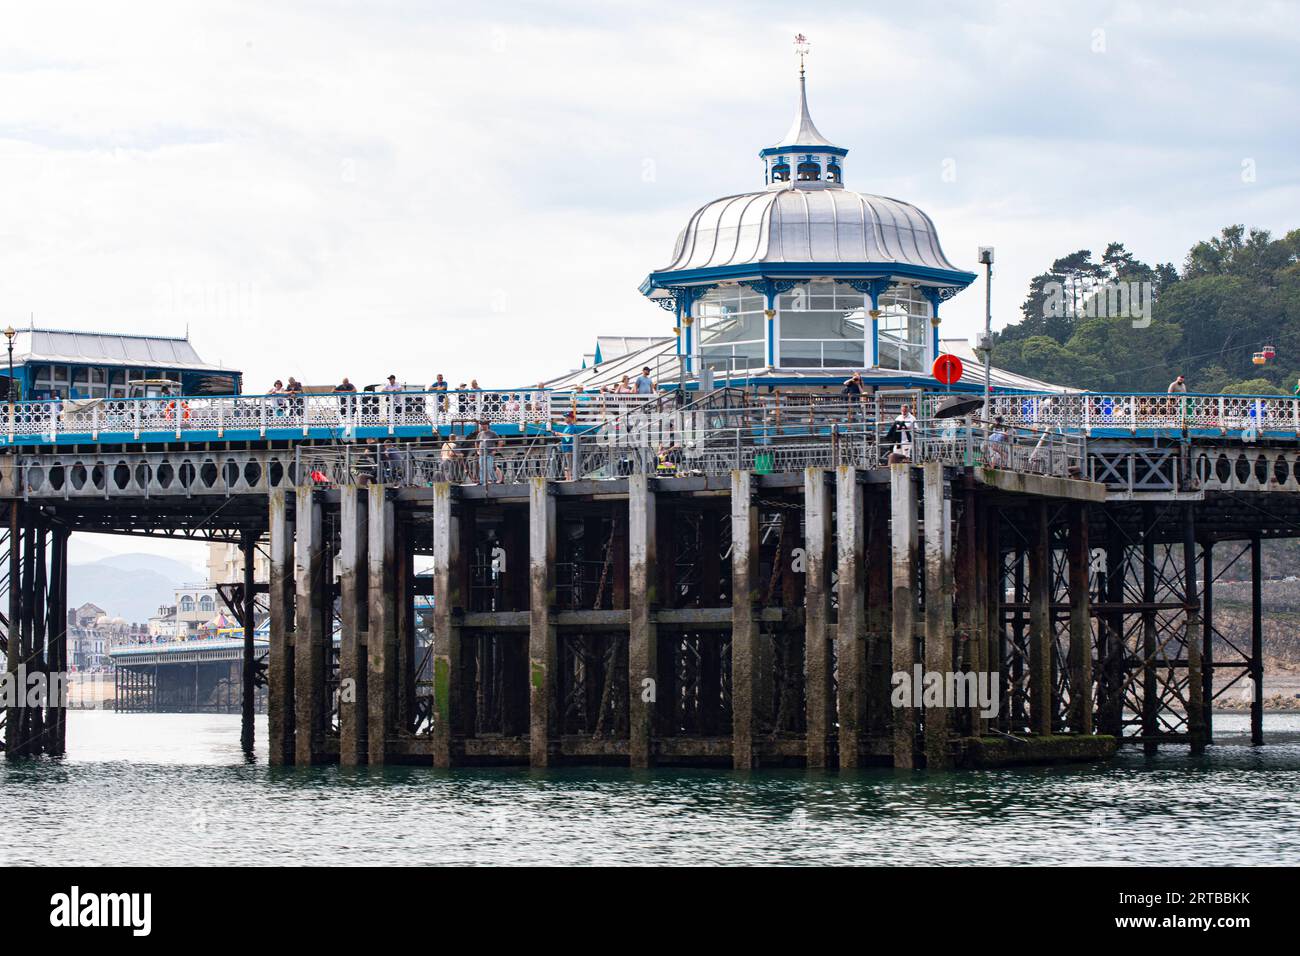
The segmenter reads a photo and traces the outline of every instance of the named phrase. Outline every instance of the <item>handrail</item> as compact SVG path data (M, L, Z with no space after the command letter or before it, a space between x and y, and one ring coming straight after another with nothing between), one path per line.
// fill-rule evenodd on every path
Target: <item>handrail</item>
M377 483L404 486L426 486L442 482L485 485L517 482L533 478L560 480L616 478L645 473L665 477L684 475L719 476L738 469L765 473L801 471L809 467L878 467L893 459L913 462L938 461L957 466L989 467L1062 477L1083 477L1086 445L1081 436L1023 429L991 430L953 420L920 422L911 430L911 441L883 441L875 422L861 420L804 434L783 435L761 425L713 429L670 445L648 441L640 444L601 441L601 436L579 431L490 439L448 455L438 443L392 443L380 446L300 446L296 449L295 474L321 485Z
M118 399L16 401L0 433L8 444L71 441L177 441L200 434L202 440L221 440L229 435L286 438L324 437L345 441L391 436L409 439L448 433L470 434L482 422L525 433L570 428L599 431L605 439L635 445L645 432L665 441L672 435L682 441L720 427L774 426L779 430L847 425L869 419L886 426L902 402L910 402L916 414L931 416L946 393L880 389L855 400L837 392L720 390L683 397L671 390L653 394L563 391L537 388L379 392L302 392L267 395L189 396ZM1217 395L1197 393L1054 392L1002 391L991 396L988 425L997 417L1012 428L1053 428L1084 435L1139 431L1233 433L1248 441L1262 433L1285 433L1300 437L1300 396Z

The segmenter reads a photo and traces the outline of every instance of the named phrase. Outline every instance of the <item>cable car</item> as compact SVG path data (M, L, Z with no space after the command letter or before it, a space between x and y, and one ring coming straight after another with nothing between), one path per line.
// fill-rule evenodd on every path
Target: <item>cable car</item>
M1268 361L1263 351L1254 353L1252 360L1253 364L1259 366L1263 365Z

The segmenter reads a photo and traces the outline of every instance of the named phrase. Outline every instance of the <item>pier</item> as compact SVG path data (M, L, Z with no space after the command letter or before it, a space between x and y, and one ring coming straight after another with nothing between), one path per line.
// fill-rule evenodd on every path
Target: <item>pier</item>
M195 442L143 431L138 442L24 442L0 458L8 546L6 640L9 669L58 671L65 649L66 539L74 531L185 535L270 548L270 581L247 581L239 601L269 600L270 637L223 649L251 674L241 704L265 681L272 763L573 764L762 766L953 766L1098 758L1120 746L1209 745L1214 697L1235 677L1254 680L1253 731L1262 740L1260 540L1294 534L1300 514L1300 447L1294 399L1205 398L1194 402L1159 396L997 395L993 410L1011 420L1002 448L972 418L938 419L944 394L880 391L869 400L720 389L628 401L595 424L567 425L577 394L546 394L547 420L484 443L471 433L459 457L443 453L452 423L424 425L436 438L392 436L376 443L279 438ZM1229 657L1214 652L1213 582L1240 561L1251 566L1255 640ZM994 675L1001 707L989 718L974 701L895 705L891 676L918 673ZM63 713L53 705L8 710L4 738L10 755L63 752ZM908 462L890 464L888 425L903 402L921 411ZM1230 402L1229 414L1193 422L1183 410ZM1104 403L1122 410L1118 424L1078 420ZM447 396L406 395L403 408Z
M188 339L10 328L9 402L0 440L0 496L9 558L0 585L7 673L58 673L66 663L67 538L75 532L186 537L239 544L246 568L228 603L244 629L239 655L243 746L252 751L255 692L265 684L272 764L570 764L856 767L978 766L1103 758L1121 746L1210 745L1215 697L1250 678L1253 741L1262 742L1261 541L1300 531L1300 398L1229 395L1087 393L990 367L990 347L941 337L944 305L978 278L946 257L933 219L908 202L845 188L847 154L812 123L801 47L797 107L786 136L759 151L762 183L700 205L639 292L672 319L658 336L601 336L582 367L526 387L433 387L275 384L273 395L244 394L242 372L202 361ZM8 708L4 733L9 756L64 752L63 714L56 702ZM1215 639L1214 582L1244 561L1253 579L1253 638L1246 647ZM127 671L123 700L157 695L146 668L174 666L159 656ZM196 700L202 696L201 661L176 661ZM269 580L255 581L255 549L269 553ZM254 633L259 598L270 615L265 642ZM992 249L979 252L991 284Z

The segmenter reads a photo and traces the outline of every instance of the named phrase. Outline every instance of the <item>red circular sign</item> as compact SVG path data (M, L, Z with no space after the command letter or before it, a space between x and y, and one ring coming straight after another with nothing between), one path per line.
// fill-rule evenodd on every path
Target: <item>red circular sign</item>
M952 385L961 379L963 372L963 366L961 361L957 356L949 354L941 354L934 360L932 371L934 378L940 383L946 385Z

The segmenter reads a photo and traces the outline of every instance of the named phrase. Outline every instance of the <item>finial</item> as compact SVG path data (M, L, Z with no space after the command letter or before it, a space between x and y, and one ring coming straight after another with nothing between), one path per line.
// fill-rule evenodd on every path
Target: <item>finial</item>
M794 41L795 51L799 58L799 67L800 77L803 78L805 72L804 61L805 57L810 51L810 43L806 37L801 32L795 36Z

